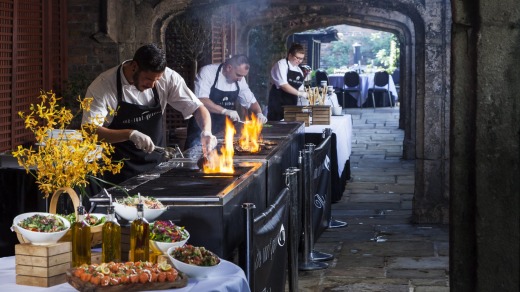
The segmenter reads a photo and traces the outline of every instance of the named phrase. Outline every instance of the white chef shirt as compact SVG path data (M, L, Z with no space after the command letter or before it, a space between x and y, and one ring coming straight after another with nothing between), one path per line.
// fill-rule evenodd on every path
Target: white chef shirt
M195 79L195 89L194 91L197 97L202 98L209 98L211 87L213 86L218 68L221 64L211 64L205 66L201 68ZM244 108L249 109L251 105L257 102L256 98L250 89L244 77L238 83L240 89L238 99L238 101ZM222 72L224 68L222 67L219 73L219 76L216 84L216 88L222 91L228 92L237 90L236 83L227 83L226 78Z
M83 111L82 124L91 121L100 126L107 126L113 121L113 116L109 115L109 108L113 109L117 109L117 70L120 66L116 66L100 74L91 84L88 88L85 97L94 97L93 101L91 105L90 111ZM163 113L164 113L167 104L169 104L181 113L185 119L190 118L194 112L202 103L187 86L184 80L178 73L167 67L162 76L155 84L158 94ZM153 90L150 88L141 92L135 86L130 84L123 74L121 66L121 81L124 101L129 103L141 105L154 105ZM100 117L105 119L104 123Z
M288 68L290 69L289 70L298 72L302 74L303 77L303 72L299 66L294 66L284 58L284 59L279 60L278 62L274 64L271 70L271 79L273 84L275 84L276 88L279 89L281 85L288 84L287 77ZM304 85L302 84L298 90L304 90Z

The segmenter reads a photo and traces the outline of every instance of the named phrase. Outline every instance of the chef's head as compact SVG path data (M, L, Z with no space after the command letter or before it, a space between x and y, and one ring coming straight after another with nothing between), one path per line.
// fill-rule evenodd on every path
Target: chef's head
M223 67L222 73L226 78L227 83L233 83L239 81L248 74L250 66L247 56L240 54L232 57L224 62Z
M166 56L163 50L155 44L151 43L141 47L136 51L131 64L133 72L132 78L133 83L136 88L141 91L154 87L156 82L162 77L166 67Z
M291 63L293 66L297 66L301 64L304 59L305 55L305 50L303 46L301 44L297 43L293 43L289 49L288 51L287 58Z

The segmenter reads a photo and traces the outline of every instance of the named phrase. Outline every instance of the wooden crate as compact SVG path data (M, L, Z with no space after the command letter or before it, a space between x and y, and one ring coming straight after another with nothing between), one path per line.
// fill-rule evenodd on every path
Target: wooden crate
M71 267L71 242L61 242L55 244L43 246L33 245L28 243L24 243L15 245L16 283L20 285L25 285L43 287L49 287L66 282L66 270Z
M315 125L330 125L331 107L330 105L314 105L316 106L311 106L312 116L312 124Z
M284 121L300 121L305 123L305 127L310 125L310 120L311 108L307 106L284 106Z

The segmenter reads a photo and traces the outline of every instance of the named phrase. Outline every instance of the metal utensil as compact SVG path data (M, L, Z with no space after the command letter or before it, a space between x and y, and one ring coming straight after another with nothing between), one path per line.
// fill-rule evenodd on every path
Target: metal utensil
M178 145L173 146L175 147L165 147L155 146L154 151L159 153L163 155L166 159L169 159L177 157L177 155L180 155L182 159L184 157L182 153L182 152L178 146Z

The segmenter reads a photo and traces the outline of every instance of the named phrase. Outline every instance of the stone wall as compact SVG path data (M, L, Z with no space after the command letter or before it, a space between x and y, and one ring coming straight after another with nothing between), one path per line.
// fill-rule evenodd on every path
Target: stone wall
M280 1L137 1L125 1L121 0L101 1L107 6L99 8L99 2L75 0L69 2L69 22L75 26L70 32L69 47L69 75L83 71L90 78L132 56L134 50L141 44L152 41L164 44L164 31L175 16L186 11L216 11L232 9L237 13L236 26L238 52L248 53L248 31L255 26L276 22L280 40L297 31L338 24L348 24L393 32L402 40L401 49L402 57L401 80L402 104L401 117L404 121L405 135L403 158L416 160L416 184L414 200L414 222L447 223L449 206L449 124L450 117L449 80L449 56L451 11L448 0L414 1L409 0L387 1L368 0L304 2L292 0Z

